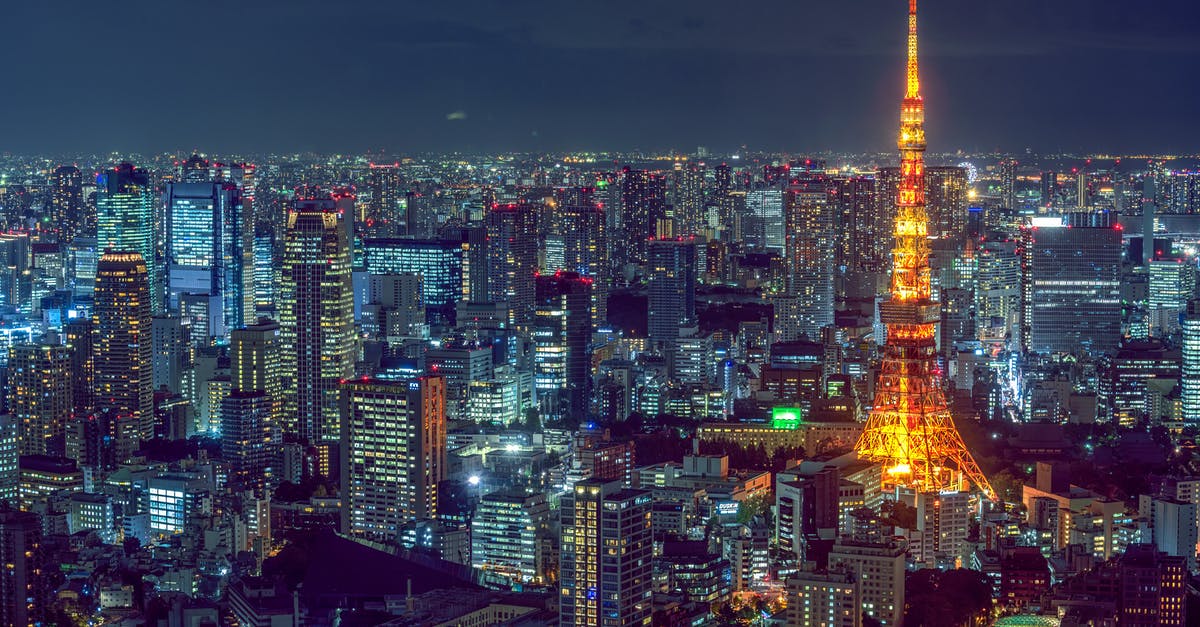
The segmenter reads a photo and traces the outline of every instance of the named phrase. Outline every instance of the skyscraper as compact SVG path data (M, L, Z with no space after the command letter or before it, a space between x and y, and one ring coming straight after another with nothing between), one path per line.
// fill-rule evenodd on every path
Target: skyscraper
M1180 384L1181 388L1182 416L1185 423L1192 425L1200 424L1200 300L1190 300L1183 320L1182 349L1182 364Z
M160 313L163 305L164 287L162 268L157 258L155 208L157 203L148 174L128 163L121 163L117 168L103 172L97 178L97 245L101 253L112 251L140 254L146 267L148 280L148 295L152 313Z
M592 319L597 325L607 320L607 288L611 275L607 251L608 247L604 211L594 206L567 206L559 209L559 230L563 243L563 263L561 268L549 267L543 269L548 272L562 269L595 279L592 288Z
M795 329L814 341L820 338L820 329L834 323L834 215L829 200L830 187L827 181L818 178L803 181L788 188L785 203L787 246L787 295L797 298Z
M541 584L547 570L539 557L538 544L542 537L549 532L550 510L544 494L510 490L485 495L482 499L471 522L472 548L471 552L472 566L515 582Z
M465 299L469 273L464 272L464 253L461 242L453 240L436 240L393 238L370 238L363 241L365 270L371 275L415 274L421 276L422 294L426 316L426 322L432 326L452 326L456 320L456 303Z
M1112 214L1106 212L1069 214L1062 219L1050 218L1035 220L1032 225L1024 228L1021 325L1023 350L1044 353L1076 353L1084 351L1096 354L1115 347L1121 336L1122 307L1120 297L1120 283L1122 236L1121 228Z
M536 207L528 202L494 207L485 215L488 243L488 301L508 303L512 323L519 325L528 323L532 315L534 300L534 275L538 268L538 235Z
M152 437L154 430L152 354L152 322L148 270L140 252L110 252L104 254L98 263L94 301L93 322L95 327L94 360L95 405L98 412L108 412L116 427L116 455L119 462L134 452L140 440Z
M230 394L220 403L222 452L230 466L229 482L235 486L260 492L278 481L279 445L282 436L280 386L279 326L270 320L261 320L256 324L232 332L230 349L231 367Z
M929 229L930 235L951 239L956 242L960 241L965 234L967 215L967 174L965 169L957 166L928 167L926 176Z
M589 479L576 483L572 490L563 495L561 503L560 626L609 626L650 625L652 606L652 540L650 516L651 496L649 492L622 488L620 482Z
M665 186L663 179L656 174L642 170L627 169L622 180L622 201L624 240L628 246L628 261L641 266L648 262L647 242L658 235L659 221L666 219Z
M82 230L84 219L84 204L82 192L83 175L78 168L72 165L63 165L55 169L50 178L50 215L58 230L59 242L70 243Z
M697 233L705 225L703 187L705 175L705 168L703 163L693 163L681 164L677 163L672 173L671 202L678 232L685 234Z
M696 243L689 238L679 239L658 239L649 241L647 246L648 306L647 320L649 337L652 341L673 343L679 338L679 328L695 325L696 319Z
M928 219L925 208L924 152L926 148L923 105L918 74L916 0L909 1L906 93L902 102L899 139L901 174L896 200L897 216L894 231L893 268L890 299L880 304L880 318L887 328L887 340L873 408L855 448L860 457L884 465L884 486L900 486L919 492L957 491L969 482L991 499L996 496L966 447L953 422L941 387L940 370L936 361L936 330L941 314L932 297Z
M45 558L42 547L42 524L39 516L31 512L5 511L0 513L0 558L6 566L6 575L0 579L0 625L25 627L44 624L50 599L49 573L44 570L50 565L42 563Z
M427 376L405 381L370 380L346 382L343 391L342 474L343 532L385 542L395 541L402 524L417 519L434 517L438 504L438 484L446 476L446 427L444 378L437 376Z
M205 294L212 296L207 335L223 337L231 330L247 324L244 286L253 286L252 267L246 268L246 258L253 255L244 248L251 239L246 237L246 230L254 227L248 223L239 189L233 183L204 182L200 183L168 183L164 194L167 216L167 264L169 301L177 307L180 293Z
M313 443L332 442L339 438L340 400L340 380L352 376L356 356L353 320L353 301L349 244L346 231L340 223L332 200L324 199L299 199L288 215L281 286L280 325L281 364L285 375L284 388L288 419L295 421L295 428L301 437Z
M535 383L539 402L545 415L561 418L581 418L586 414L591 388L591 356L589 349L592 331L591 308L591 293L593 279L571 272L557 272L552 275L540 275L536 277L536 304L533 326Z
M7 402L18 427L19 449L21 455L40 455L63 456L65 452L65 427L72 414L74 400L73 396L70 348L64 346L37 344L17 344L10 349L7 378Z

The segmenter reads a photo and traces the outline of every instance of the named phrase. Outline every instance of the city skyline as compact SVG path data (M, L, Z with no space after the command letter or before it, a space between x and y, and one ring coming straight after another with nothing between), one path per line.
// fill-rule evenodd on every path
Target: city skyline
M449 6L370 3L217 3L214 20L195 19L188 7L134 2L119 12L86 3L22 4L13 7L13 23L57 26L16 29L0 46L5 58L29 60L14 64L10 79L22 96L0 103L0 132L8 152L28 153L79 150L153 152L180 146L208 146L232 152L408 150L435 151L689 149L698 144L729 152L743 145L764 149L887 150L889 101L903 89L894 72L903 42L890 26L901 13L897 3L872 0L854 12L837 5L779 3L740 13L716 2L640 5L474 2ZM1172 0L1149 12L1131 11L1115 0L1058 2L1048 6L1028 0L1000 5L931 2L925 67L935 150L1180 152L1200 136L1187 104L1195 100L1197 89L1182 79L1200 55L1192 34L1200 24L1200 8Z

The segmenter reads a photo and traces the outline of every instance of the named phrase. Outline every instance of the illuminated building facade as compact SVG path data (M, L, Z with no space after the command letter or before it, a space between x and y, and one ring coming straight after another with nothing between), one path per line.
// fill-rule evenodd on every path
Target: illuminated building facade
M133 252L140 254L147 270L151 311L156 314L162 310L164 290L162 269L156 257L155 210L157 203L148 173L128 163L122 163L117 168L103 172L97 178L97 247L100 254L110 251Z
M301 437L313 443L337 441L340 431L340 381L352 375L356 356L349 244L346 231L340 221L332 200L298 200L288 216L281 288L280 327L281 361L283 372L291 381L285 381L286 414L293 421Z
M902 106L899 145L901 153L901 174L897 195L897 211L890 299L880 304L880 318L887 328L887 339L872 412L855 448L860 458L880 463L885 469L885 484L925 492L963 489L968 482L991 499L994 492L971 456L953 423L941 385L941 372L936 360L936 330L940 315L938 305L931 299L931 270L929 261L928 220L925 208L925 179L923 154L925 150L924 109L918 78L916 0L909 1L907 84Z
M252 251L246 250L246 244L252 240L245 231L254 227L248 223L240 191L234 183L203 182L199 183L168 183L164 194L167 216L167 262L169 303L177 308L180 293L212 295L207 334L214 337L224 337L228 332L247 324L244 286L250 286L253 292L253 266L246 268L247 257L252 258Z
M55 169L51 176L50 209L50 215L53 222L58 227L59 242L70 243L83 229L85 220L82 188L83 176L79 168L72 165L64 165Z
M385 542L395 541L403 525L412 520L435 517L438 504L438 484L446 477L446 381L440 376L426 376L404 381L358 380L346 382L343 387L343 406L342 458L343 532Z
M471 521L471 552L472 566L495 574L514 582L539 584L544 581L545 571L538 547L539 539L549 531L550 510L544 494L511 490L488 494L482 498Z
M10 350L7 378L9 410L18 424L19 449L21 455L48 455L61 456L65 454L65 427L72 414L74 404L71 367L71 351L68 347L39 344L16 344Z
M536 277L536 304L533 326L535 383L539 404L545 416L582 418L586 414L591 388L591 363L589 347L592 329L591 310L591 293L593 279L571 272L557 272L552 275L540 275Z
M456 303L465 299L467 287L464 277L464 258L463 244L458 241L390 238L372 238L364 241L364 262L367 273L373 275L415 274L420 276L427 323L433 326L454 326L456 319Z
M256 325L232 331L230 352L231 362L230 392L220 402L222 452L230 466L228 483L243 489L251 489L260 494L278 481L278 448L282 441L279 348L279 326L271 321L260 320Z
M821 329L834 323L834 274L835 240L834 208L830 202L830 183L822 178L800 181L788 189L784 203L786 223L787 294L797 300L794 318L783 323L790 331L777 339L786 341L797 340L801 334L812 340L821 338Z
M647 243L648 307L647 321L649 338L653 341L674 344L679 337L681 328L693 326L696 321L696 243L690 239L669 239L665 240L653 240Z
M110 413L116 421L116 456L121 461L135 451L140 440L152 437L154 424L152 354L152 321L148 270L142 255L136 252L110 252L103 255L98 264L93 313L95 332L94 368L95 404L97 411Z
M534 276L538 269L538 230L537 207L529 202L492 207L485 216L487 239L488 279L488 301L509 303L510 323L520 325L528 323L531 317L535 299Z
M1183 320L1181 388L1183 420L1189 424L1200 424L1200 300L1190 300Z
M651 624L652 598L652 565L651 492L622 488L620 483L601 480L585 480L575 484L572 490L563 495L561 503L560 612L560 626L623 626Z

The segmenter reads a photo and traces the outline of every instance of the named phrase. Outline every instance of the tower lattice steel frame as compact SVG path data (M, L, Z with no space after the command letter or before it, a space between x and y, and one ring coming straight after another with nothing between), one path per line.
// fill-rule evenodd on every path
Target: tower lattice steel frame
M890 299L881 304L881 318L887 329L886 345L873 408L855 449L862 459L883 463L885 487L900 486L924 493L966 489L969 483L993 500L996 494L970 454L954 424L941 386L941 374L936 361L936 326L940 318L939 304L931 299L931 272L929 260L928 219L925 203L925 178L923 153L926 149L923 100L920 94L918 72L916 0L909 0L909 20L906 93L902 103L898 146L901 153L901 180L898 186Z

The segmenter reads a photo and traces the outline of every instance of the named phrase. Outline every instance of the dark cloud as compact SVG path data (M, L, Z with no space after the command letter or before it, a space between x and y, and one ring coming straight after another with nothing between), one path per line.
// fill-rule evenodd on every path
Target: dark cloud
M212 0L202 4L132 0L118 4L77 1L9 4L0 53L6 60L5 95L0 101L0 151L151 150L198 146L214 151L528 149L754 147L798 150L891 148L902 79L905 5L901 0L730 3L725 0L467 0L448 2L361 0ZM1191 78L1200 56L1200 6L1181 0L1161 0L1133 5L1115 0L1016 0L989 3L921 0L922 61L932 149L1073 149L1193 151L1200 142L1200 124L1192 110L1200 89Z

